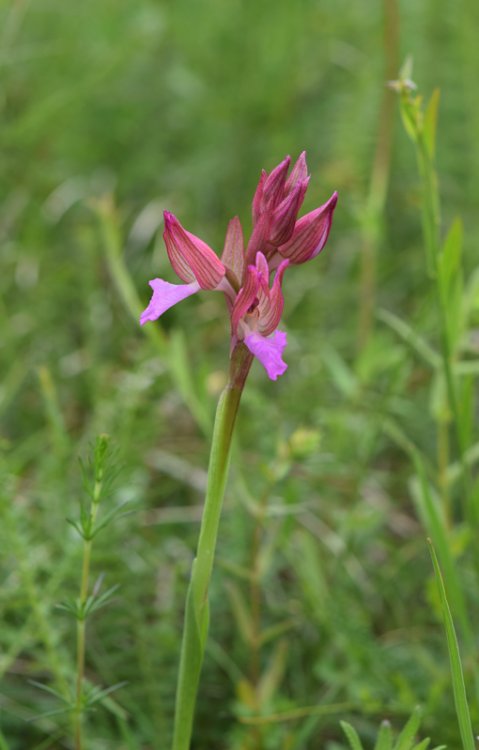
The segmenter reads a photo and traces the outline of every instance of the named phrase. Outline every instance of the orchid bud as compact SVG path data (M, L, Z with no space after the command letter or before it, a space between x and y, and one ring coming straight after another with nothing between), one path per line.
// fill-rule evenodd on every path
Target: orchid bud
M337 202L338 195L335 191L330 199L323 205L307 214L297 221L292 235L286 243L280 246L278 250L282 257L289 259L292 264L301 264L315 257L319 254L326 244L332 224L333 215Z
M184 229L174 215L165 210L164 214L165 230L163 235L168 255L173 269L182 280L188 283L196 281L202 289L215 289L225 274L226 269L213 250L202 240Z

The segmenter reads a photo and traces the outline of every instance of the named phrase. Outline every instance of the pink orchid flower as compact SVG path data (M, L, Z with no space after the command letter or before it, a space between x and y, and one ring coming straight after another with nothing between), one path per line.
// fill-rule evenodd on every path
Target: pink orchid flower
M300 264L315 257L326 246L338 197L336 191L326 203L298 220L297 215L303 201L309 181L304 151L287 176L291 160L288 155L269 175L263 170L253 201L253 231L245 251L241 221L236 217L229 223L221 260L204 241L184 229L173 214L164 211L165 224L164 239L171 266L184 284L173 284L157 278L149 282L153 294L149 304L140 317L141 324L158 319L163 313L178 302L202 290L214 290L224 292L231 319L231 350L241 341L261 363L272 381L285 372L288 365L281 359L287 343L286 333L277 329L282 315L284 300L281 286L285 270L290 265ZM270 287L270 277L272 270L276 274Z

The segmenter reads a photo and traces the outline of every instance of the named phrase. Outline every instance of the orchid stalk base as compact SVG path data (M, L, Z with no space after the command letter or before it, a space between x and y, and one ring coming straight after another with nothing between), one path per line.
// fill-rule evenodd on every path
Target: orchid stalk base
M208 475L208 483L196 557L193 563L190 582L187 595L177 691L176 698L174 732L172 750L189 750L199 682L209 625L209 613L208 592L213 566L220 518L230 459L233 431L242 391L253 357L243 344L239 344L232 353L230 379L219 400L216 413L210 456Z

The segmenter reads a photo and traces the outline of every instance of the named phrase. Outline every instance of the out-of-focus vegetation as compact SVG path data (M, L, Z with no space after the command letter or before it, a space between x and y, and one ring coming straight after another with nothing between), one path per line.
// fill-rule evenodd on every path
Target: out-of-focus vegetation
M57 604L78 596L82 544L66 518L76 518L84 490L78 460L100 432L111 435L114 479L104 512L128 500L131 513L116 518L93 546L92 575L104 589L120 584L113 601L87 621L87 678L94 687L128 682L97 705L86 721L87 746L99 750L168 749L185 592L198 528L213 411L227 366L229 334L222 295L199 295L170 311L156 327L140 330L134 315L149 298L147 280L158 275L174 281L161 238L162 208L173 210L188 229L220 251L228 220L237 213L249 228L250 203L260 171L306 149L312 178L304 210L311 210L338 189L340 198L328 247L314 263L292 269L285 279L288 373L274 384L255 365L244 394L212 594L211 638L202 680L194 750L338 750L347 746L338 721L351 721L369 748L384 717L399 730L419 702L424 710L423 729L434 745L458 746L458 730L440 610L415 480L418 464L432 480L439 449L439 492L427 496L440 510L446 556L463 595L464 673L470 696L474 694L478 624L476 518L465 513L460 482L445 487L458 469L456 443L421 344L439 349L439 323L423 247L420 215L421 189L411 146L401 128L393 92L384 87L408 52L414 56L414 78L424 93L441 88L437 157L445 229L458 213L464 220L465 303L470 313L461 344L473 371L477 349L477 266L479 178L478 5L471 0L379 2L164 0L4 0L0 5L0 360L0 566L0 749L73 748L68 715L54 713L62 704L32 680L65 694L75 684L75 624ZM460 393L470 458L474 462L474 387ZM479 716L471 701L473 724Z

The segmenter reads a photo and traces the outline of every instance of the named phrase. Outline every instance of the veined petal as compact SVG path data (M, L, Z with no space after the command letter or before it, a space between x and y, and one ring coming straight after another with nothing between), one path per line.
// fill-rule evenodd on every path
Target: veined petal
M278 248L279 253L295 264L300 264L315 257L324 247L328 238L332 223L333 215L337 202L338 196L336 191L327 202L313 211L307 214L297 221L291 238Z
M156 277L148 283L153 290L153 294L149 304L140 316L140 324L143 325L147 322L156 320L168 309L184 299L198 292L201 289L199 283L195 281L191 283L182 285L172 284Z
M282 355L287 343L287 336L285 332L276 330L272 336L267 338L256 332L247 335L244 340L246 345L253 355L257 357L265 369L270 379L275 380L286 371L287 365L282 359Z
M267 294L261 293L259 297L259 312L258 329L262 334L266 336L272 333L277 327L281 318L284 306L284 299L281 286L284 273L289 264L289 260L286 259L281 262L276 273L272 287Z
M265 250L267 243L270 230L271 216L269 213L263 213L255 225L249 240L246 252L246 261L249 263L254 263L257 252L261 252Z
M262 252L257 252L255 262L256 268L260 277L260 282L264 287L269 292L269 279L270 273L268 263L265 256Z
M306 153L307 152L303 151L298 158L292 169L290 174L287 179L285 185L285 193L289 193L293 189L295 185L298 181L302 181L308 178L306 158Z
M289 155L266 177L263 187L261 205L261 212L269 210L274 208L282 198L287 174L291 160Z
M268 175L266 171L263 169L256 189L252 204L252 211L253 223L255 224L258 220L261 213L261 209L263 196L264 184Z
M245 260L244 238L241 224L238 217L234 217L229 223L225 239L224 249L221 257L221 261L228 270L232 272L239 286L241 286L243 277Z
M171 265L179 277L186 282L192 282L196 280L203 289L215 289L225 274L225 267L212 249L202 240L184 229L174 215L165 210L164 214L165 224L164 239Z
M239 322L247 313L253 305L257 302L260 284L259 276L255 266L248 266L246 272L245 281L237 296L232 309L231 316L231 326L233 335L236 335Z
M298 212L303 202L308 185L309 177L307 177L303 180L299 180L294 186L290 192L276 208L273 215L270 233L268 240L274 246L282 245L289 240L294 230Z

